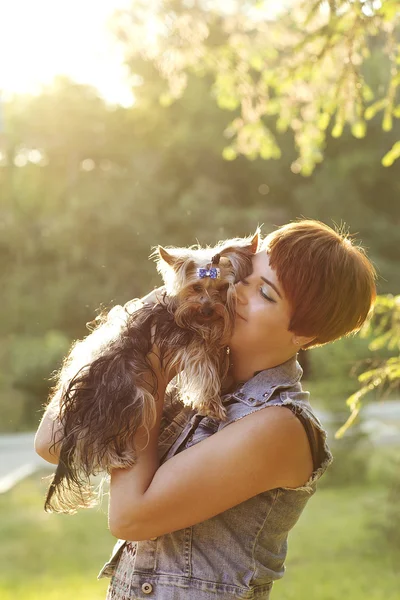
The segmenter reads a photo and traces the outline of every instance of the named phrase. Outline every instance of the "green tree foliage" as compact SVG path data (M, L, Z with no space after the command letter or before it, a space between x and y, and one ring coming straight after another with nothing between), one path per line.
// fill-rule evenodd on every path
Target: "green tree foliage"
M393 120L400 117L398 90L400 83L400 3L396 0L294 0L284 5L288 8L277 18L263 18L266 9L275 3L260 0L237 3L235 14L223 13L223 3L188 3L183 0L163 0L155 2L134 2L131 9L120 13L116 20L120 38L125 42L130 65L138 55L152 64L167 84L158 97L164 107L183 95L190 73L200 76L211 75L213 94L220 108L237 114L223 132L232 142L222 150L224 157L231 161L241 154L250 158L277 159L282 155L277 133L291 130L298 155L292 168L308 176L322 160L328 132L334 137L341 137L346 124L355 138L365 138L368 121L379 113L382 117L382 130L392 130ZM377 45L381 54L382 72L374 72L380 84L370 78L372 52ZM391 166L400 155L400 140L381 158L383 166ZM160 21L158 40L152 44L141 32L148 30L156 15Z
M233 113L218 105L213 72L193 69L185 74L186 87L171 104L165 97L165 79L152 58L132 51L129 62L134 77L136 104L130 109L108 106L93 89L61 78L37 97L17 97L4 104L4 132L0 142L0 283L2 291L1 341L0 408L6 416L1 423L2 428L32 427L37 424L39 407L45 402L50 373L57 367L70 341L86 334L85 323L93 319L100 305L109 306L143 294L160 282L153 265L147 259L154 245L212 244L219 239L251 233L258 224L264 224L264 234L283 223L302 215L329 223L345 221L366 246L380 273L379 288L382 293L400 294L400 278L396 267L399 213L399 182L394 169L386 169L379 163L388 141L400 138L399 122L393 121L393 131L382 133L379 113L371 119L364 139L355 138L348 127L338 140L327 135L323 161L308 178L299 177L297 144L292 128L280 132L275 128L276 114L262 116L267 126L272 128L282 155L268 162L259 154L238 154L236 160L225 160L223 153ZM386 59L377 36L368 64L370 86L377 95ZM218 49L224 34L225 17L215 18L207 43ZM348 378L348 347L338 363L344 366L328 376ZM312 377L319 378L318 360L310 353ZM140 44L145 35L128 38ZM357 358L362 360L364 349L359 346ZM136 12L128 13L129 28ZM165 15L165 23L172 23L173 19Z
M262 12L271 3L262 1L238 3L235 14L223 13L220 2L209 6L176 0L163 0L133 8L117 15L118 33L126 46L131 68L135 70L138 58L150 63L167 84L159 96L160 105L167 106L181 98L188 84L190 74L210 78L212 94L221 109L235 113L235 117L225 129L224 136L232 141L223 150L224 159L232 161L242 154L251 159L280 159L282 155L279 134L291 132L297 155L291 165L292 172L310 176L334 146L327 143L330 138L352 137L360 140L366 137L369 124L377 135L378 117L380 129L393 135L381 136L386 149L379 152L382 167L390 167L400 156L399 128L393 133L393 121L400 117L399 93L400 79L400 2L395 0L312 0L294 0L278 18L262 19ZM381 232L381 244L386 246L391 256L391 271L395 272L398 256L397 233L400 204L388 202L383 178L369 171L373 150L364 144L354 155L344 152L319 170L310 186L300 185L293 194L304 214L314 213L316 202L322 220L355 221L373 224L374 232ZM390 378L397 381L400 377L397 358L386 359L380 368L360 375L361 390L350 397L351 417L337 435L342 435L360 410L360 398ZM136 35L137 28L144 28L156 11L166 27L160 28L157 41L152 44ZM392 349L397 333L392 327L383 335L375 323L376 341L372 343ZM354 195L351 203L344 205L337 200L346 189L350 196L354 185L368 190L368 198ZM381 318L382 306L391 304L389 297L380 297L374 314ZM386 310L396 318L397 310L392 306ZM394 218L393 225L386 222L388 212Z
M369 345L371 351L389 351L395 354L384 359L376 359L369 369L361 373L358 378L361 387L346 400L351 412L350 417L335 435L340 438L355 420L362 406L361 400L364 396L378 389L384 391L399 390L400 386L400 296L385 295L378 297L372 317L363 328L362 333L363 337L374 336Z

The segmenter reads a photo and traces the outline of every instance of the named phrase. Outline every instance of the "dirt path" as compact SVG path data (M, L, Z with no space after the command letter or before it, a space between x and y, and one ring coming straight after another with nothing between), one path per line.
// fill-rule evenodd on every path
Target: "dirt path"
M55 466L48 463L38 456L34 450L33 444L35 433L19 433L17 434L4 434L0 435L0 493L4 493L13 487L19 481L37 470L44 468L50 471L54 470Z

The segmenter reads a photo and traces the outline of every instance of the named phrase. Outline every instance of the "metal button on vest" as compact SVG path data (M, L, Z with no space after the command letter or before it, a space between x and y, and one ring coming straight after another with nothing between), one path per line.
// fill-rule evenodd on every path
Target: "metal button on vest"
M150 583L146 582L142 584L141 588L143 592L143 593L148 594L152 593L153 587Z

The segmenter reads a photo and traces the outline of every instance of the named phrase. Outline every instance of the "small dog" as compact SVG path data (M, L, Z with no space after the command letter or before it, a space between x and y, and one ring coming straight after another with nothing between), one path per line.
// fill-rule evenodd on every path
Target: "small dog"
M254 236L221 242L214 248L159 248L151 255L157 259L157 269L165 282L165 292L157 304L143 304L138 300L129 301L124 307L116 306L105 316L96 317L94 330L85 339L74 344L57 376L57 382L52 391L51 404L54 416L61 422L63 434L58 465L45 500L45 511L73 513L76 509L93 506L96 502L90 483L90 476L115 469L133 466L138 458L131 439L141 424L148 430L153 427L156 419L156 404L157 378L151 363L152 348L157 347L162 368L178 372L177 377L181 400L202 414L225 420L226 412L220 400L221 380L226 376L229 366L227 346L231 335L235 317L236 296L234 284L252 272L252 258L259 246L259 231Z

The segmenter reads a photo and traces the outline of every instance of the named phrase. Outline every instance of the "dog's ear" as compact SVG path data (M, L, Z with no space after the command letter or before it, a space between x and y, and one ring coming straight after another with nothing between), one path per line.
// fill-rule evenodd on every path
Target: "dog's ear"
M253 237L250 242L249 249L252 254L255 254L258 250L259 245L260 241L260 230L258 227Z
M170 251L161 246L158 246L151 256L156 260L158 272L162 275L164 281L171 276L172 273L178 273L187 262L187 257L185 257L183 253L184 249L178 248L174 248Z
M248 276L252 271L252 257L258 250L260 242L260 228L257 228L255 234L249 238L235 238L226 242L227 245L221 248L218 248L220 255L228 258L235 274L235 282L240 281Z
M161 259L169 265L173 267L174 267L175 264L178 258L169 253L166 249L161 246L158 246L157 250L159 255Z

